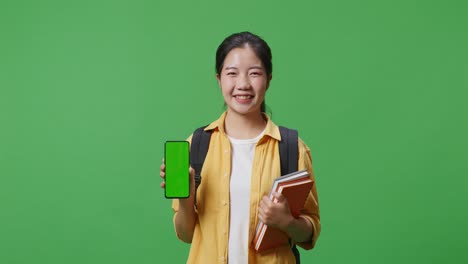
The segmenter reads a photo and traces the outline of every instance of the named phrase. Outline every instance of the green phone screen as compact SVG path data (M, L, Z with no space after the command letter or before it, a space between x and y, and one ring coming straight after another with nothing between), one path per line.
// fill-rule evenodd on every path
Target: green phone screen
M189 194L189 143L186 141L167 141L165 144L165 166L166 164L165 175L166 173L165 180L166 185L165 188L165 198L187 198Z

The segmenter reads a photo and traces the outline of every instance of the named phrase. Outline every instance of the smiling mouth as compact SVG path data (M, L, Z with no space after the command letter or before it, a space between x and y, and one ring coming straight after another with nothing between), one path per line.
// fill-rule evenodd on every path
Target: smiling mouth
M250 99L254 97L255 96L247 95L238 95L233 97L243 100Z

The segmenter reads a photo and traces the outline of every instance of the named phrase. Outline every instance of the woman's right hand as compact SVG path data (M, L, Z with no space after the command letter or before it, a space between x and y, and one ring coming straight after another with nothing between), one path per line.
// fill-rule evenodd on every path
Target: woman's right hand
M164 189L165 187L165 162L163 158L162 163L160 167L160 176L163 180L160 185L160 187Z
M191 166L189 169L190 189L190 193L188 198L184 199L178 199L177 213L176 213L174 221L176 232L179 238L183 241L187 243L191 243L193 236L195 226L196 218L196 214L194 205L195 203L194 199L195 187L195 183L194 179L195 171ZM165 163L163 158L160 168L160 177L164 180L160 183L161 188L165 188Z
M189 170L189 178L190 182L189 189L190 187L189 197L192 197L195 192L195 179L194 181L195 175L195 171L190 165ZM165 162L163 158L160 168L160 177L164 180L160 183L160 187L164 189L165 187ZM181 200L183 200L182 198Z

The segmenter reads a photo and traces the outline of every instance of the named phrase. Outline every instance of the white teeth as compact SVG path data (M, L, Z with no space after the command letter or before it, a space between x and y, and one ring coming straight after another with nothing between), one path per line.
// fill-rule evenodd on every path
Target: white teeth
M251 98L251 96L245 95L241 95L243 96L238 95L237 98L242 99L247 99Z

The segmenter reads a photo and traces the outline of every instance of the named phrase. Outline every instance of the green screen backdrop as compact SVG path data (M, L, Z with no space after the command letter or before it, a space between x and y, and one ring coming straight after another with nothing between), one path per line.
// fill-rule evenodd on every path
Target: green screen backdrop
M387 1L156 1L142 0L26 1L1 0L0 9L0 264L185 263L190 246L177 240L173 230L170 202L160 187L159 170L166 140L184 140L194 129L216 119L223 110L222 97L214 77L214 54L219 43L231 33L248 30L265 38L273 50L273 79L266 97L275 123L298 129L301 137L311 147L321 209L322 233L314 251L301 251L304 263L468 263L468 15L468 3L460 0L432 1L401 0Z

